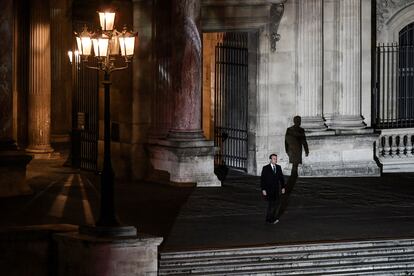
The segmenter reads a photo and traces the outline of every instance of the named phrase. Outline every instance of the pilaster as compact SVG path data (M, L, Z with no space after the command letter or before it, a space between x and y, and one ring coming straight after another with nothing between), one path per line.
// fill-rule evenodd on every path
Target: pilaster
M336 93L336 111L333 116L331 128L336 129L356 129L365 127L361 113L361 0L342 0L337 3L339 10L339 24L337 32L339 34L337 48L338 46L338 76L339 84Z
M298 71L297 100L298 112L302 119L302 126L308 131L320 131L326 129L322 115L323 84L322 81L322 64L323 60L322 55L323 47L322 8L323 10L322 0L308 0L299 2L298 21Z

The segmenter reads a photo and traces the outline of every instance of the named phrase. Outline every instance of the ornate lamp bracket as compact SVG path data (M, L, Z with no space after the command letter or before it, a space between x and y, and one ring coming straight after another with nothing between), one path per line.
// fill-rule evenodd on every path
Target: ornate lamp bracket
M269 21L269 36L271 51L274 52L276 51L276 44L280 39L281 35L277 33L279 26L281 20L284 12L284 3L288 0L284 0L280 1L273 1L273 3L271 3Z

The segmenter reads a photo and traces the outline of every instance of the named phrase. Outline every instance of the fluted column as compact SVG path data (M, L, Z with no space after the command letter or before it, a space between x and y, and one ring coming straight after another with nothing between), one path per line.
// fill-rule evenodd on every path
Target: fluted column
M201 78L202 64L201 57L202 53L200 33L198 27L200 22L201 10L200 0L172 0L172 6L173 30L174 37L172 58L173 62L172 66L174 103L174 115L169 136L170 139L203 139L201 127L201 99Z
M27 152L34 154L39 158L44 154L50 154L53 150L50 144L51 108L51 66L50 43L49 0L31 0L30 25L30 38L29 61L29 78L28 111L28 143Z
M347 129L362 128L365 126L361 115L361 0L343 0L338 1L339 9L339 22L338 31L339 35L338 42L338 87L336 93L336 109L331 127L335 129Z
M299 11L298 18L299 22L298 37L298 75L297 100L298 112L302 119L302 126L309 131L318 131L326 129L322 115L322 86L322 65L323 61L322 56L323 47L322 34L322 5L323 0L307 0L305 1L299 1Z

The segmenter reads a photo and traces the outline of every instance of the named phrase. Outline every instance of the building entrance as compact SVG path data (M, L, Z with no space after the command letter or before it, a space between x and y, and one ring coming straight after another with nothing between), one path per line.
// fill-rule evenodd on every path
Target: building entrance
M211 48L210 71L209 77L211 86L209 85L211 96L212 106L211 116L213 122L211 128L212 133L211 138L214 138L215 146L219 149L215 157L215 165L225 165L228 167L247 171L248 137L248 81L249 77L248 70L248 32L227 32L225 33L211 33L204 36L204 41L206 42L206 36L210 37L210 43L204 43Z

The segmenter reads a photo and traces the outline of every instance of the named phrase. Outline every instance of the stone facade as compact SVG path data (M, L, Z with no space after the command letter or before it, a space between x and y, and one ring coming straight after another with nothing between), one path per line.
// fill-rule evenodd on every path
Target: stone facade
M203 1L202 15L203 31L227 31L236 29L250 32L257 35L257 48L248 51L256 51L257 65L256 77L249 77L249 83L257 83L249 101L249 126L251 130L249 138L249 147L254 149L253 156L249 154L249 158L254 164L247 169L249 173L260 174L261 167L268 162L268 154L275 151L279 156L279 163L289 171L288 159L284 147L284 137L286 128L293 124L292 120L295 115L303 116L303 126L310 134L310 157L304 158L303 171L306 176L379 175L379 169L373 159L372 150L376 135L371 130L360 131L371 126L371 0L344 0L305 1L291 0L289 1L261 1L243 2L236 5L231 1ZM270 15L271 5L276 3L284 5L284 11L277 32L280 37L274 52L270 46L271 31L269 27L270 20L265 17ZM348 151L353 148L362 155L361 162L368 162L364 171L355 170L355 159ZM356 150L355 145L362 137L366 138L367 143L360 144ZM254 10L254 23L247 15ZM324 166L333 170L320 169ZM335 144L335 150L330 146Z

